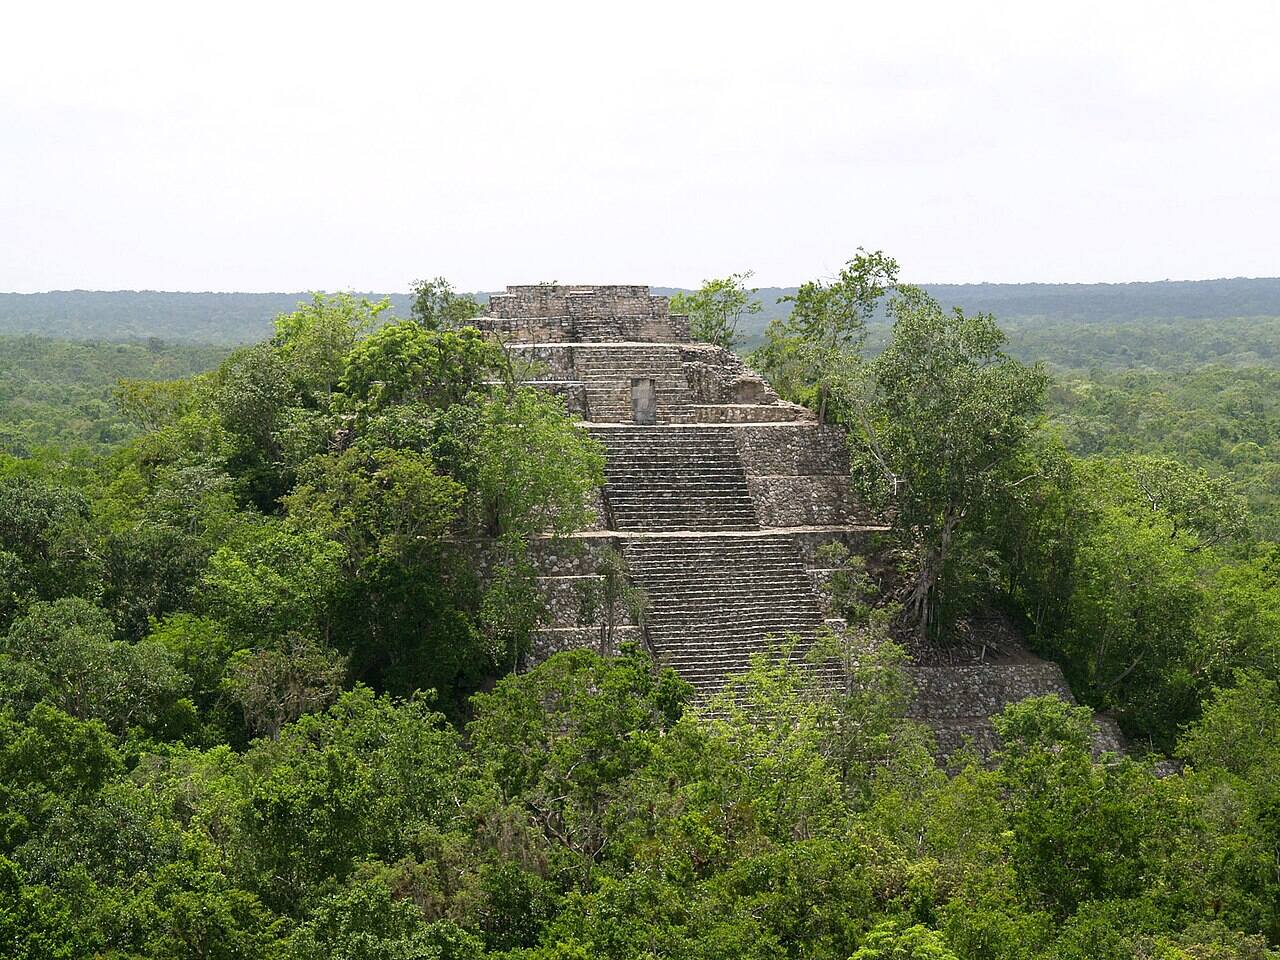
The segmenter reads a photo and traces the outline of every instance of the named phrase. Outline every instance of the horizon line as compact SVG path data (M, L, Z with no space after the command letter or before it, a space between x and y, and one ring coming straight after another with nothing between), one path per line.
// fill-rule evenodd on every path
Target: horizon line
M167 289L147 287L135 288L86 288L75 287L30 291L0 290L0 296L33 296L82 293L101 294L153 294L273 296L344 293L381 296L410 295L410 290L362 290L351 287L256 290L234 289ZM1280 281L1280 276L1234 276L1185 279L1166 278L1151 280L1108 281L964 281L960 282L904 281L904 285L927 287L1015 287L1024 286L1059 287L1124 287L1161 284L1190 284L1245 281L1250 282ZM672 284L648 283L635 286L646 286L650 289L695 290L699 288ZM800 284L762 284L750 289L794 289ZM459 292L471 295L480 294L489 295L503 292L503 289L480 289ZM567 285L596 286L616 284L584 284Z

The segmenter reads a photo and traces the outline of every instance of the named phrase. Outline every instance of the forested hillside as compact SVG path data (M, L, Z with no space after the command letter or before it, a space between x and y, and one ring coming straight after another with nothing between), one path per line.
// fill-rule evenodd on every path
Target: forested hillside
M254 342L270 335L274 317L311 298L309 293L251 293L75 290L28 294L0 293L0 334L30 334L72 340L139 340L158 338L171 342L235 345ZM400 315L408 315L409 295L389 296Z
M0 336L0 449L22 457L42 447L77 448L100 454L137 434L138 430L115 401L120 380L172 380L211 370L229 352L227 347L190 344L173 344L157 339L139 342L68 341L30 335L24 336Z
M1280 279L1239 279L1108 284L924 284L924 289L945 306L996 314L1011 335L1016 353L1067 367L1156 365L1171 361L1272 364L1280 348ZM152 291L59 291L33 294L0 293L0 334L27 333L66 339L143 339L155 336L169 341L236 344L252 342L270 334L272 318L311 296L307 293L183 293ZM765 287L755 293L763 310L744 319L741 331L750 347L758 345L768 323L790 310L780 299L795 294L797 287ZM408 316L411 294L389 294L394 313ZM656 286L653 292L666 295L690 291ZM886 321L882 309L871 318L873 327ZM482 303L486 294L473 295Z
M1009 337L1011 354L1030 362L1038 360L1067 369L1151 367L1159 369L1214 363L1234 366L1275 365L1280 354L1280 278L1114 284L922 284L922 288L947 308L996 314ZM787 315L797 288L768 287L754 291L762 310L742 317L739 329L742 347L747 351L762 346L767 325ZM881 304L868 317L869 347L874 349L885 340L889 319ZM676 293L675 288L661 288L659 293Z
M270 336L239 349L13 340L0 415L17 410L0 463L0 956L423 960L639 958L886 960L1266 960L1280 945L1280 564L1275 538L1276 373L1270 369L1051 374L1014 356L999 324L897 282L897 264L882 254L860 254L834 279L806 284L753 357L782 392L849 431L858 495L891 510L884 571L834 556L831 596L850 624L824 645L849 668L843 685L822 684L786 658L764 657L707 710L693 705L691 687L639 650L569 652L522 671L543 609L532 560L542 538L581 528L602 475L602 453L553 396L525 387L509 355L468 324L477 304L443 286L426 287L397 321L386 307L350 296L318 297L275 318ZM995 756L936 758L927 731L905 718L911 694L897 637L947 650L973 616L997 611L1066 670L1085 709L1049 697L1012 706L995 720L1002 746ZM1130 757L1091 755L1092 708L1113 714L1133 740ZM697 329L733 333L715 321L731 283L698 300Z

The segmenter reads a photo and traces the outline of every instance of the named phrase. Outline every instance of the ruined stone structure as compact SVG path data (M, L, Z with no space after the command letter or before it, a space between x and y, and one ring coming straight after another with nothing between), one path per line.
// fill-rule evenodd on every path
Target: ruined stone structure
M578 534L571 550L549 541L544 544L541 581L552 617L532 651L535 661L563 648L602 646L602 638L639 640L707 696L783 636L797 637L800 656L829 617L819 587L826 573L818 558L821 545L838 540L854 553L870 557L886 527L850 497L848 457L840 431L818 424L809 410L783 400L731 351L690 341L687 318L668 313L666 298L651 295L647 286L513 286L491 298L482 325L506 341L515 356L528 363L528 380L559 395L606 451L606 476L595 528ZM919 692L914 713L934 726L943 749L950 752L968 735L983 745L992 741L988 715L1025 696L1051 692L1071 697L1060 670L1051 663L954 666L920 664L913 668ZM620 551L649 604L642 628L625 623L614 631L601 628L625 618L600 609L600 556L609 548Z

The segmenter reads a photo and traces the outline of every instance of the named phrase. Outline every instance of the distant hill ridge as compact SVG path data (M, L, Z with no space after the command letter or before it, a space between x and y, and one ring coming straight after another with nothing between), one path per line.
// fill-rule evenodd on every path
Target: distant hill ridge
M310 296L306 293L246 293L72 290L27 294L0 293L0 334L30 333L73 340L131 340L155 337L170 341L232 344L256 341L270 333L272 319ZM1165 281L1112 284L922 284L945 305L994 313L1010 331L1062 324L1114 324L1145 320L1168 321L1250 317L1280 317L1280 278L1235 278L1197 281ZM742 332L749 337L758 334L771 318L787 311L777 300L795 291L795 287L769 287L758 290L765 308ZM408 315L409 295L363 293L372 298L390 297L395 313ZM682 288L653 287L655 293L671 294Z

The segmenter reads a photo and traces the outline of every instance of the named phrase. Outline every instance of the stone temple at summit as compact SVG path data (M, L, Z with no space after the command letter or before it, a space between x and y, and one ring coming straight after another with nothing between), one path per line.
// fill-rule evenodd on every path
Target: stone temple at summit
M479 323L529 364L531 383L558 394L606 453L605 479L594 528L577 533L571 550L549 544L540 556L541 584L552 618L535 642L534 660L574 647L600 647L601 610L583 603L584 589L601 579L600 558L611 548L625 557L628 574L648 599L642 627L626 623L613 636L635 639L693 684L700 698L715 693L730 675L748 670L752 656L788 638L799 656L832 618L824 597L823 544L840 542L853 554L874 558L887 527L853 498L843 433L819 422L808 409L785 401L732 351L690 340L687 317L669 313L667 300L643 286L569 286L542 284L512 287L492 297ZM944 753L970 739L988 749L993 737L988 717L1011 702L1047 692L1072 697L1058 666L1024 655L964 664L917 662L910 669L917 691L913 714L933 726ZM1100 729L1105 747L1118 748L1118 732Z

